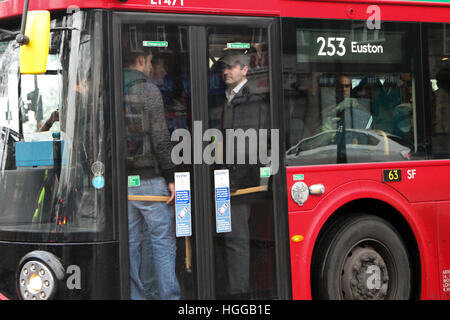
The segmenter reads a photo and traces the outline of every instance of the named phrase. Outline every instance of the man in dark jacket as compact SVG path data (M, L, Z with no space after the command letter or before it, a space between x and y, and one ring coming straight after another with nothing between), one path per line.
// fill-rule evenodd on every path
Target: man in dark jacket
M152 281L143 281L154 273L156 280L160 299L180 299L180 288L175 273L176 242L173 209L167 205L172 202L174 197L174 166L171 160L171 142L165 119L164 108L160 91L150 80L152 69L152 53L149 49L144 47L141 52L126 55L124 74L124 92L127 156L127 166L128 174L132 176L139 176L140 185L128 188L128 194L164 196L170 196L168 203L158 202L151 202L129 201L128 210L130 257L131 299L147 299L149 292L156 291L146 287ZM142 256L142 252L151 252L154 261ZM147 245L152 248L142 248Z
M268 107L266 99L263 95L252 94L247 77L249 69L249 56L244 52L230 52L221 59L222 67L222 78L226 85L225 100L222 117L222 130L233 129L235 133L238 129L242 129L241 134L250 129L257 135L259 129L268 129ZM248 223L252 206L243 199L239 202L233 199L231 203L231 232L224 234L226 262L229 289L229 294L234 298L245 298L249 292L250 280L249 272L250 256L250 232ZM257 144L252 146L249 140L244 144L232 143L226 140L236 138L225 135L226 139L225 144L227 148L225 155L227 159L224 168L229 170L231 191L252 187L259 186L260 182L259 164L257 162ZM232 144L234 148L234 159L230 159L229 153L233 150L228 149Z

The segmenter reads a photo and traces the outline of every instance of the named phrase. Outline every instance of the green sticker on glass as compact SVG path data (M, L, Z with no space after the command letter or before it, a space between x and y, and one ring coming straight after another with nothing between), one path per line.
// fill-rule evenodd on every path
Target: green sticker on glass
M146 47L150 47L167 48L168 46L168 42L166 41L143 41L143 46Z
M139 187L140 185L140 176L136 175L137 176L128 176L128 187Z
M304 180L304 174L294 174L293 176L293 180L295 181Z
M227 48L230 49L250 49L250 43L227 43Z
M260 178L266 178L270 177L271 174L270 167L263 167L261 168L260 169Z

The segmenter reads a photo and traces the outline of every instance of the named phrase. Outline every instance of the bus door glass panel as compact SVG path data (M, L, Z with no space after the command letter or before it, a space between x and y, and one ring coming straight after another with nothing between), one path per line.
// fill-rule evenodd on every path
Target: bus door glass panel
M172 194L170 189L174 181L174 173L188 172L192 181L192 168L190 164L185 164L171 157L172 148L176 145L170 141L172 134L189 135L191 130L191 109L189 47L188 26L144 23L137 24L123 24L122 29L122 46L124 118L127 172L128 178L128 212L130 256L130 279L131 299L195 299L197 295L194 256L195 233L192 229L192 236L184 236L176 237L176 222L173 202L166 204ZM188 218L185 211L178 213L184 220L191 219L191 229L193 225L194 207L192 205Z
M426 37L428 52L428 69L424 73L429 75L425 84L428 94L431 133L429 139L431 147L429 157L432 159L450 159L450 43L450 24L431 24L426 26ZM447 177L450 171L448 167L442 167L447 173L442 172L442 169L433 173L433 195L439 200L436 203L438 227L439 261L439 270L442 289L441 298L446 299L450 299L450 255L449 251L450 217L450 201Z
M107 163L105 159L104 143L110 140L104 135L103 125L108 122L103 109L102 91L104 91L103 70L103 14L80 11L62 18L51 20L52 27L69 28L51 32L50 48L46 73L37 75L19 75L18 68L19 51L14 41L2 42L0 57L2 66L0 98L3 103L0 112L0 123L7 152L1 167L0 184L2 189L0 203L7 203L0 212L0 232L5 231L3 240L40 241L82 241L112 238L111 228L112 220L106 221L103 212L106 205L105 190L109 188L109 180L105 179ZM91 167L96 161L100 168L97 174L101 175L103 183L98 188L91 183L94 176Z
M449 159L450 155L450 60L450 24L440 24L433 26L430 25L427 29L428 63L429 69L427 71L429 75L427 86L430 92L431 120L431 158L436 159Z
M270 105L269 64L267 30L263 28L251 27L217 27L207 27L208 51L208 104L209 123L208 146L203 155L213 159L210 172L212 184L215 188L211 195L215 204L215 225L211 227L214 232L215 280L216 295L218 299L256 299L275 298L276 292L275 265L273 226L273 204L270 186L271 175L277 174L270 167L270 124L269 111Z
M287 143L286 161L289 166L323 164L394 161L405 161L423 158L416 121L417 113L415 90L417 69L413 59L419 50L411 40L418 36L415 27L383 22L380 29L369 29L364 21L342 22L333 24L323 21L315 21L295 19L286 19L283 24L284 44L284 76L285 116Z

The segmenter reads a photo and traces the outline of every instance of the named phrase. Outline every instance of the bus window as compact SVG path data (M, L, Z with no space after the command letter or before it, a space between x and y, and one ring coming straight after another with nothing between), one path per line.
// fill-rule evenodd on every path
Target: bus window
M303 20L287 19L284 24L285 34L295 35L284 38L284 65L285 121L287 129L287 147L286 160L288 165L323 164L392 161L405 161L417 156L418 148L416 120L416 102L414 96L415 83L413 61L414 51L407 42L403 41L409 34L410 30L393 25L387 25L381 30L367 30L359 24L340 23L336 28L325 22L310 22Z
M436 159L450 158L450 59L450 24L440 24L427 27L429 78L430 93L431 118L431 158Z
M21 109L23 116L21 123L23 132L26 135L32 134L36 132L45 131L60 132L60 124L52 115L53 112L58 110L61 105L61 78L56 74L43 74L41 75L22 75L20 84L21 88L21 96L23 97Z
M51 42L46 73L37 75L18 75L18 49L13 40L2 42L0 61L2 68L0 91L1 106L0 121L2 128L2 151L1 158L6 160L2 163L0 179L0 202L5 204L0 210L0 231L3 240L38 241L85 241L99 239L112 239L112 218L107 222L103 213L107 204L105 190L111 187L105 179L107 167L105 159L107 137L105 129L104 99L103 60L102 50L103 44L102 13L87 13L81 11L52 21L52 27L63 27L51 33Z

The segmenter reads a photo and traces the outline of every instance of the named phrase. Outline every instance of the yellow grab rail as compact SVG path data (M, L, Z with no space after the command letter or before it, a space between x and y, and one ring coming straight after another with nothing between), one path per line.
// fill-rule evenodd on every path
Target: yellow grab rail
M168 196L158 196L138 195L128 195L128 200L131 201L136 201L157 202L166 202L168 201L170 197ZM234 196L248 194L259 192L263 192L268 190L268 186L258 186L254 187L247 188L241 189L239 189L231 194L231 196Z

